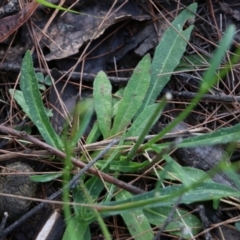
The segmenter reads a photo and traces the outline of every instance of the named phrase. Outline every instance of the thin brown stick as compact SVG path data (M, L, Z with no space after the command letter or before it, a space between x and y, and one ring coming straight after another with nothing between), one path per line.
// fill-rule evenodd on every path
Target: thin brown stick
M205 94L202 98L201 101L207 101L223 103L229 103L240 102L240 98L239 96L221 95L220 96L218 95ZM171 91L172 95L176 97L191 99L195 97L197 94L198 93L184 91L180 92L175 91Z
M65 158L66 157L65 153L49 145L30 135L23 131L23 132L18 131L6 126L0 125L0 132L1 132L5 134L12 135L17 137L28 141L44 149L46 149L54 155L55 155L61 158ZM92 174L98 177L100 177L101 174L101 178L108 182L113 184L119 187L120 188L130 192L134 194L140 194L144 192L142 189L133 186L129 184L115 178L107 174L97 170L93 168L88 169L88 173ZM82 168L86 167L86 164L73 157L72 156L71 160L74 165L78 167Z

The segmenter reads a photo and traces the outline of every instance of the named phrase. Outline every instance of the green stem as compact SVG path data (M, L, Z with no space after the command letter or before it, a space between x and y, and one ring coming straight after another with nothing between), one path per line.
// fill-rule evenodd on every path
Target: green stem
M98 211L94 208L92 208L93 213L94 213L99 224L101 228L102 232L104 236L104 239L109 240L111 240L111 237L109 232L101 216ZM93 202L90 195L85 186L83 182L81 180L80 183L80 187L82 190L88 203L90 204L94 203Z
M152 115L143 131L141 133L138 139L128 155L127 158L128 161L131 161L134 156L135 156L137 151L138 151L139 147L142 143L144 141L145 137L148 133L152 127L156 119L159 115L159 114L164 108L167 102L167 100L166 96L164 96L159 103L157 108Z

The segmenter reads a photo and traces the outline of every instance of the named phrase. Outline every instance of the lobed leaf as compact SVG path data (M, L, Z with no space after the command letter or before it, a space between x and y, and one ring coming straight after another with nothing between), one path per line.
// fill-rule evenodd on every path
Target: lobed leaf
M141 108L143 109L147 106L153 104L167 83L170 79L172 73L179 63L185 50L193 28L193 25L185 29L184 30L184 26L187 20L194 18L194 14L197 8L197 4L195 3L189 6L183 11L176 18L165 32L160 42L155 51L155 52L151 67L151 77L150 86L147 93L143 106Z

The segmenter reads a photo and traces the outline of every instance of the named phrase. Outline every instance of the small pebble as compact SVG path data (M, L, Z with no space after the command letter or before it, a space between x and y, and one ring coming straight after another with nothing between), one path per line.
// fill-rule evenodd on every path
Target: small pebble
M37 187L36 183L31 181L28 174L22 174L20 173L34 172L34 170L27 164L18 161L7 165L0 172L1 173L0 178L0 193L11 194L27 197L35 197ZM10 221L18 218L25 214L29 210L31 202L30 200L22 199L19 198L2 196L0 194L0 219L6 211L8 213Z

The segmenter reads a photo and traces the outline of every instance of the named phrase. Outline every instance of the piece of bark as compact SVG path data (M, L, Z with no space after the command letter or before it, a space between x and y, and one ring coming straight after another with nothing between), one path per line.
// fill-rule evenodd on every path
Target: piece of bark
M0 8L0 18L1 18L8 15L16 12L19 11L20 7L19 6L18 0L12 0L7 3L7 4Z
M13 163L9 164L1 171L0 180L0 193L11 194L18 196L22 196L31 198L35 196L36 191L37 187L36 183L32 182L29 177L28 173L35 171L27 164L18 161ZM3 216L4 212L7 212L11 221L18 218L25 214L30 208L31 201L27 199L22 199L14 197L4 196L0 195L0 216Z
M81 6L80 11L80 15L68 12L62 16L56 17L47 31L47 37L43 36L42 41L49 49L50 53L46 56L46 60L49 61L55 59L61 59L72 55L78 53L80 47L86 42L97 38L103 34L107 28L121 21L132 19L139 21L150 20L151 16L144 13L142 9L133 1L129 1L125 3L123 3L119 0L114 3L111 1L106 1L102 2L96 1L87 2ZM111 12L108 10L111 9Z

